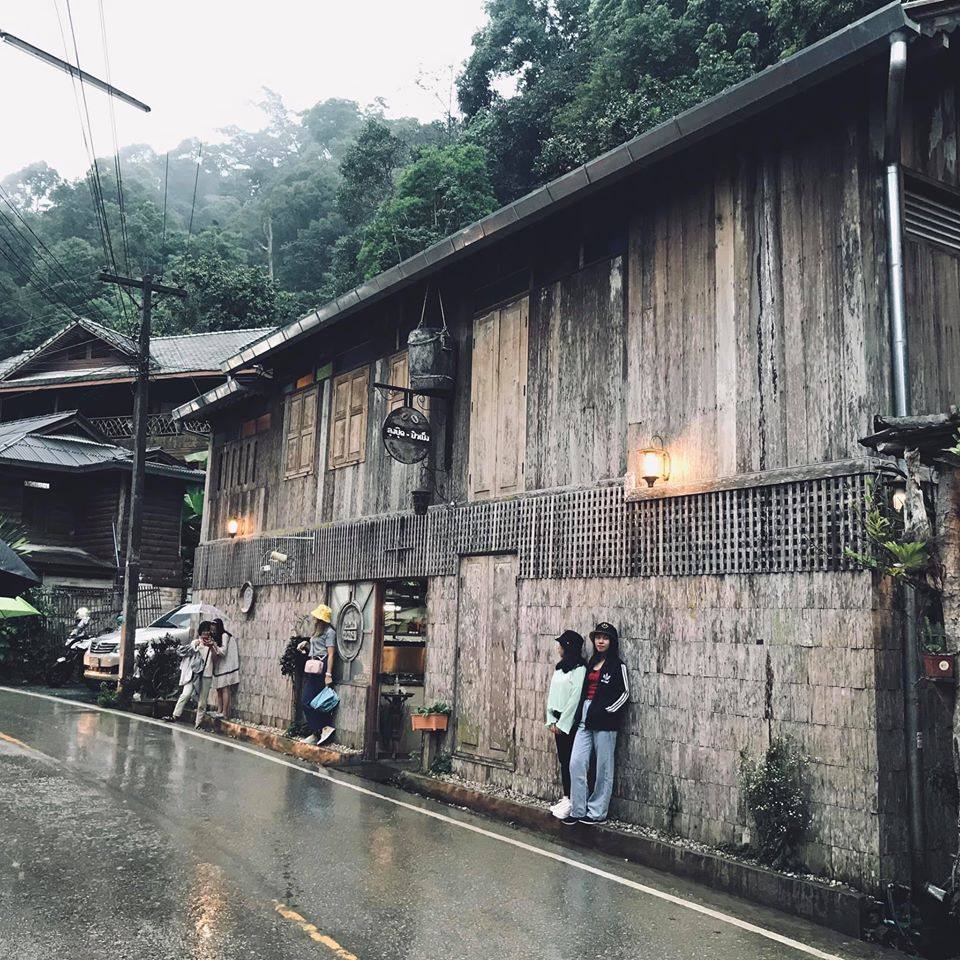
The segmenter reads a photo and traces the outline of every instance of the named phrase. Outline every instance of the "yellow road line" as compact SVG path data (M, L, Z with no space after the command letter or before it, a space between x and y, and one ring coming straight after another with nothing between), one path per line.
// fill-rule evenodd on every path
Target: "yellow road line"
M342 960L359 960L356 956L344 948L332 938L319 932L315 925L307 921L299 914L278 901L274 901L275 909L281 916L295 924L315 941L322 944L328 948L334 956L338 957Z
M0 739L28 750L31 749L27 744L20 740L0 732Z

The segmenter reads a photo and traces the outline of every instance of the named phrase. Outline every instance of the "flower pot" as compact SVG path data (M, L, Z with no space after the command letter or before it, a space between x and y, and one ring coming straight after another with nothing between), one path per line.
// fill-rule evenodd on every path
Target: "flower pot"
M955 679L956 655L952 653L932 653L924 652L923 657L924 675L927 679L952 681Z
M412 714L412 730L431 731L446 731L449 718L447 714L434 713L425 715L419 714Z

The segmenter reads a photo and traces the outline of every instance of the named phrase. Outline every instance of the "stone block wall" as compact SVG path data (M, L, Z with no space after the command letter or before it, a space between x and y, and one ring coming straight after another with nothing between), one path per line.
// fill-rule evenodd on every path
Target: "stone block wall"
M212 589L195 591L194 601L214 604L227 615L229 629L235 634L241 654L241 679L235 705L236 715L243 720L285 728L293 718L292 686L289 678L281 675L278 661L299 617L314 607L323 595L324 586L315 584L265 586L258 588L255 605L248 616L241 613L238 606L238 588Z
M553 744L543 724L545 694L556 657L552 639L567 626L585 634L599 618L618 625L631 681L631 702L618 747L613 816L709 843L741 843L749 839L750 823L739 789L740 754L759 757L774 737L789 737L809 757L808 774L814 821L804 857L811 870L872 889L884 878L903 877L906 866L902 795L903 743L898 651L890 596L878 588L870 574L853 572L627 580L520 580L517 650L516 761L514 770L458 759L453 764L459 774L549 800L559 795L559 781ZM429 592L428 699L454 698L457 578L434 579Z

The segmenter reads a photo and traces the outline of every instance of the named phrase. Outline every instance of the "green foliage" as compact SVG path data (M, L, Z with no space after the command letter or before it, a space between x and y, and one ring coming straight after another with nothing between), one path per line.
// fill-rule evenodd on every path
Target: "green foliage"
M96 701L100 707L120 709L120 695L114 686L109 685L105 681L101 685Z
M474 37L472 51L455 83L461 118L447 110L443 120L424 124L412 118L386 118L381 100L366 109L349 99L330 98L296 115L274 91L265 89L260 103L265 125L254 132L229 127L217 144L186 139L165 156L142 144L121 148L126 231L122 228L113 163L99 165L106 215L119 271L134 274L148 271L188 287L190 300L161 299L155 311L157 334L280 324L305 312L555 176L670 117L881 5L882 0L487 0L487 21ZM67 181L41 161L5 178L0 185L70 276L68 280L30 237L10 235L12 262L0 259L0 352L8 356L41 341L76 312L132 333L136 313L117 291L94 278L107 259L92 206L89 177Z
M787 740L777 739L770 744L762 758L753 760L741 753L741 784L748 809L756 827L755 850L761 862L780 869L795 866L799 847L811 823L811 814L805 783L805 762L802 756Z
M50 668L60 655L61 645L59 638L49 636L45 630L43 620L35 616L0 620L0 678L9 681L44 683ZM45 616L50 612L49 601L40 586L24 592L23 597ZM4 518L0 518L0 527L6 527L7 533L12 534L16 550L21 544L17 543L17 525Z
M452 707L443 701L438 701L430 705L426 705L419 707L415 710L415 714L424 716L436 714L441 714L449 716L452 712Z
M178 687L179 671L179 660L176 653L177 641L168 635L156 640L152 640L140 646L136 653L135 664L137 675L134 687L142 699L151 700L168 696Z
M930 546L926 540L912 540L906 538L902 518L878 495L877 486L871 478L867 482L864 503L864 525L873 551L869 554L864 554L845 547L845 554L867 568L900 580L920 579L931 563Z
M357 264L366 279L438 241L463 226L492 212L497 206L489 176L484 150L473 144L465 143L442 148L429 147L400 175L394 196L381 205L375 217L363 233Z
M430 765L430 772L435 775L448 775L452 773L452 756L449 754L439 754Z
M278 661L282 676L293 677L298 673L302 671L308 655L298 650L298 646L305 638L298 636L291 636L288 640L283 652Z
M294 739L301 738L309 733L309 726L305 720L291 722L284 731L284 736Z

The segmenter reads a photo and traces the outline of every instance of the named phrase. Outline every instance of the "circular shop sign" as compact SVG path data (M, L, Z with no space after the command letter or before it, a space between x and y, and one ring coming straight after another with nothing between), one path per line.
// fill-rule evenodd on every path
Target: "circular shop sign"
M341 608L338 618L336 630L336 637L338 654L343 661L353 661L359 654L363 640L363 612L356 603L350 601Z
M382 428L382 436L385 448L390 456L401 463L410 464L416 463L425 458L428 452L431 438L430 424L425 415L412 407L402 406L393 410L387 415Z

